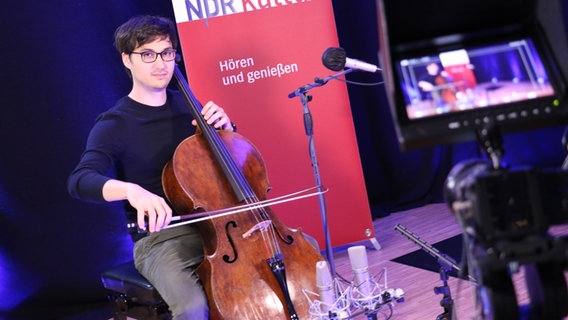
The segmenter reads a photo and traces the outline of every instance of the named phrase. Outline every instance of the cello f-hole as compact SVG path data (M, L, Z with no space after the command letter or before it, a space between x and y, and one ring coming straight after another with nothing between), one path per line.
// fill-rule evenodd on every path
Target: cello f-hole
M278 236L285 244L290 245L294 242L294 238L290 235L285 235L285 236L281 234L280 230L277 229L279 228L273 228L275 229Z
M232 260L228 254L224 254L223 257L223 261L227 263L233 263L237 260L238 256L238 254L235 247L234 242L229 232L229 228L232 227L232 228L236 228L237 226L236 222L232 221L229 221L225 226L225 233L233 251L233 256Z
M287 244L290 245L294 242L294 238L290 235L289 235L285 237L287 239L285 239L281 236L282 241Z

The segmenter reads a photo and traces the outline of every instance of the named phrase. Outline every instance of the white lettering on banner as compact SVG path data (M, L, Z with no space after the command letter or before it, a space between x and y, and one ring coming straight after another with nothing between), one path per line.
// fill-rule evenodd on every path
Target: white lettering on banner
M172 0L173 7L177 24L178 23L215 17L238 13L241 13L283 6L290 4L297 4L312 1L310 0Z
M222 61L219 62L220 70L223 71L233 70L241 68L249 67L250 66L254 66L254 61L251 57L246 59L239 59L235 60L233 59L229 59Z
M264 9L269 8L291 4L296 4L302 2L307 2L311 0L242 0L242 4L246 11L250 11Z
M268 66L263 69L252 70L246 73L246 79L248 83L253 83L257 80L274 77L281 77L289 73L298 72L298 65L294 63L292 64L285 64L279 63L274 66ZM255 65L253 58L249 57L249 58L234 59L232 58L220 61L219 62L219 67L222 72L231 71L252 67ZM228 75L222 77L222 83L226 86L245 82L245 73L241 70L240 72Z
M253 83L257 80L265 78L274 77L280 77L285 74L287 74L298 71L298 67L297 64L293 64L287 65L279 64L274 67L267 67L264 69L253 71L247 73L247 79L248 83Z
M230 75L222 77L222 79L223 85L227 86L230 85L244 82L244 78L243 71L242 71L237 74Z

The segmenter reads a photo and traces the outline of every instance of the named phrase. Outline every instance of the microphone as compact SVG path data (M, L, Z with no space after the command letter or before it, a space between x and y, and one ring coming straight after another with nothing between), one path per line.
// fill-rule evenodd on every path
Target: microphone
M316 263L316 284L322 305L322 308L325 313L329 312L332 308L336 300L335 296L335 292L334 285L329 267L328 268L327 262L322 260Z
M372 293L372 288L369 274L368 265L368 261L365 246L359 245L361 246L353 246L348 249L348 253L355 279L354 283L359 292L366 298L370 297Z
M368 72L375 73L383 70L376 66L359 60L353 59L346 57L346 51L342 48L334 48L332 47L325 50L322 56L322 62L324 66L331 70L336 71L346 68Z

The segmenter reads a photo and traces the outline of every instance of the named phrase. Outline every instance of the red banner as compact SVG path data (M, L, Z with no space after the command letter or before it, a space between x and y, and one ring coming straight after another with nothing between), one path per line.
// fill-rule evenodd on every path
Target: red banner
M223 107L237 125L239 133L251 140L263 156L272 188L267 197L272 198L314 186L315 182L304 124L304 110L300 97L288 98L288 95L303 85L313 82L316 76L325 77L331 73L321 65L321 54L329 47L338 47L338 42L331 0L300 1L272 0L241 1L172 0L181 40L181 45L189 83L197 98L204 102L212 100ZM314 141L322 184L330 191L324 195L333 247L374 237L373 228L346 87L341 81L331 81L325 86L314 88L308 93L314 97L309 105L314 125ZM325 245L321 216L322 211L317 196L274 206L273 211L291 228L301 227L304 232L316 237L323 249Z

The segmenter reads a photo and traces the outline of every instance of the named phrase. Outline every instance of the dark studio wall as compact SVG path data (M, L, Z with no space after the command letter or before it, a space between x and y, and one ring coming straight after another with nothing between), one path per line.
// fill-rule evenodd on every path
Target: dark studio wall
M0 136L1 141L0 168L0 319L34 319L36 314L50 314L56 319L106 301L106 297L100 281L100 274L109 267L131 259L132 244L124 229L124 218L118 204L90 204L71 199L66 192L66 178L75 165L83 149L86 137L96 116L111 106L130 89L130 82L123 70L119 56L112 46L112 36L115 28L133 15L151 13L173 17L171 1L139 0L134 1L30 0L4 2L0 7L0 26L4 33L0 54ZM451 167L460 160L481 156L475 144L467 143L403 152L399 150L383 86L349 86L349 93L369 198L374 217L431 202L442 202L441 191L444 180ZM333 0L340 43L351 57L377 64L378 39L375 0L350 1ZM506 136L507 151L505 160L510 163L555 166L561 164L565 155L560 143L563 128L550 128ZM349 80L364 82L382 82L380 75L356 73L350 75Z

